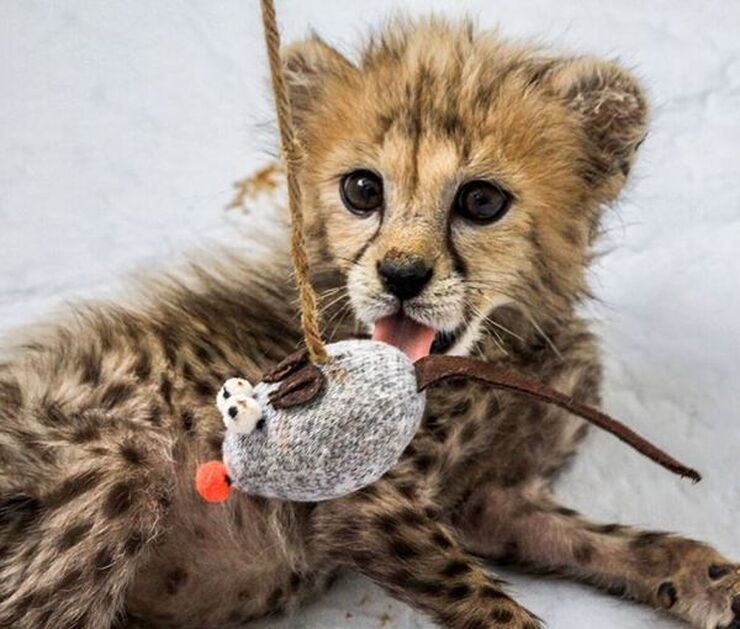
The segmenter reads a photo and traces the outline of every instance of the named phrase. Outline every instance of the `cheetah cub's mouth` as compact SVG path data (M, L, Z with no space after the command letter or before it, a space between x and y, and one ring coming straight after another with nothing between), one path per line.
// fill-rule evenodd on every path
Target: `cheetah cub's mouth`
M380 318L375 323L373 328L372 339L392 345L404 352L412 362L433 353L444 353L453 346L459 335L455 332L438 332L433 328L420 323L410 318L401 311L394 314Z

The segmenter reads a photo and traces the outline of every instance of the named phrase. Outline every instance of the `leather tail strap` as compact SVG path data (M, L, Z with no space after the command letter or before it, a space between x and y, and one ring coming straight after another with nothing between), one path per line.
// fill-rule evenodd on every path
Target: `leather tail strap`
M594 425L610 433L659 465L682 477L687 477L696 483L701 480L700 472L684 465L622 423L594 408L579 402L568 396L538 381L514 372L499 370L489 363L467 357L432 355L420 359L415 364L419 390L425 390L428 386L450 378L463 377L485 382L496 388L523 394L537 400L558 406L584 419Z

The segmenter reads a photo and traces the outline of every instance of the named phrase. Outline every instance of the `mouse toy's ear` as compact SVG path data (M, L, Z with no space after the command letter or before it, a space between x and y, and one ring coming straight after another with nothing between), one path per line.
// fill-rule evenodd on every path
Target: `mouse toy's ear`
M550 87L578 119L583 130L583 138L586 145L587 161L583 169L583 176L605 203L615 198L629 173L636 150L646 135L649 111L644 93L636 78L618 64L591 58L574 58L548 63L545 79Z

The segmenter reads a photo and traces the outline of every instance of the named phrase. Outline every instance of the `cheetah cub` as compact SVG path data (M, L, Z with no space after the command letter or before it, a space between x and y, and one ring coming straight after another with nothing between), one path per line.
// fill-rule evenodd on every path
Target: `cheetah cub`
M286 254L278 250L258 264L228 259L215 269L195 268L189 281L159 283L146 302L88 307L3 353L0 376L0 626L21 628L188 627L236 627L262 616L288 610L323 591L340 569L357 570L446 627L539 628L539 619L508 595L489 567L504 560L537 571L553 571L670 612L697 628L740 628L740 567L709 546L673 535L593 522L556 502L549 490L587 432L585 423L554 408L461 381L431 391L424 424L396 467L373 486L345 498L318 504L297 504L237 495L221 506L205 505L192 489L195 465L219 455L223 423L213 401L222 382L238 375L257 382L262 371L295 349L300 341ZM415 356L431 352L472 353L542 380L588 404L599 403L600 370L597 342L575 307L588 293L584 275L603 209L621 190L646 129L647 105L636 79L614 63L556 56L512 44L470 25L431 19L395 25L372 37L356 59L349 60L316 37L291 46L283 54L297 123L307 155L301 170L317 285L326 297L326 317L333 341L367 331Z

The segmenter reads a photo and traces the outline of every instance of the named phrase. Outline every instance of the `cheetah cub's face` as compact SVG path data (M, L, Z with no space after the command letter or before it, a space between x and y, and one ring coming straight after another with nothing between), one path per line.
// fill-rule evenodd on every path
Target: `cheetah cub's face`
M432 19L412 24L399 24L371 38L358 60L353 62L316 38L291 46L284 54L295 118L307 156L302 170L310 231L346 274L349 297L357 317L375 329L375 337L398 345L414 359L431 351L463 353L471 347L494 309L508 303L527 310L538 320L567 312L585 292L584 274L591 242L598 231L599 207L614 198L625 181L637 146L645 135L647 107L635 79L615 64L584 58L563 58L506 43L492 33L479 32L469 23L453 24Z

